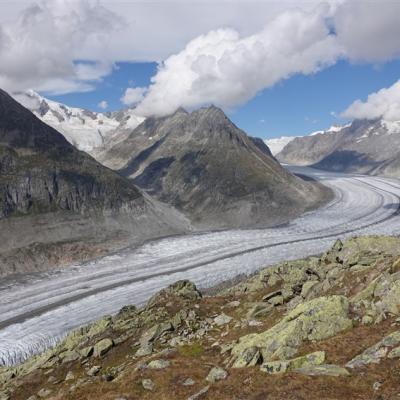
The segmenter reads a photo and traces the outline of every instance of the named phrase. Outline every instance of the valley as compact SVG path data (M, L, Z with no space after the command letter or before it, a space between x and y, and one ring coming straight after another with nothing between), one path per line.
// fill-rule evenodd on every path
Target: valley
M0 400L400 400L400 1L303 0L297 1L208 1L4 0L0 6Z
M123 306L129 304L140 305L161 288L180 279L190 279L202 288L210 287L239 275L252 274L262 267L283 261L318 254L330 247L337 237L344 238L357 235L376 234L396 235L400 233L400 183L392 179L325 172L302 167L292 167L291 172L315 179L332 189L336 196L331 202L319 209L307 213L285 225L268 229L234 230L175 236L148 242L137 248L128 249L85 264L78 264L67 269L57 270L43 274L25 275L23 281L9 279L1 282L0 293L3 300L0 306L0 363L7 365L17 363L53 345L69 331L96 319L105 314L115 313Z

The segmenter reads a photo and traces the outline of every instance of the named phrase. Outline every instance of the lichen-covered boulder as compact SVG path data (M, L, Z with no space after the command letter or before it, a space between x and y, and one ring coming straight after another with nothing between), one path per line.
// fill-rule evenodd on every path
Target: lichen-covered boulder
M185 300L194 301L199 300L202 296L198 290L194 283L188 280L180 280L162 290L156 294L149 300L147 304L147 308L151 308L161 304L169 299L173 297L178 297Z
M347 369L344 368L337 365L329 364L324 364L320 365L311 365L303 366L300 368L294 370L294 372L299 373L304 375L315 376L331 376L335 377L344 376L349 376L350 374Z
M376 307L377 305L378 310L384 313L388 313L394 315L400 315L400 280L392 281L390 285L385 292L380 295L380 300L376 302Z
M312 292L314 287L315 288L319 283L319 281L313 280L312 280L304 283L302 287L301 295L303 298L307 298Z
M307 340L322 340L333 336L339 332L351 328L353 324L349 316L349 304L346 297L334 295L332 296L322 297L300 304L290 312L276 325L267 331L257 334L251 334L241 337L238 342L233 348L231 352L234 365L243 365L248 358L248 348L258 348L264 361L273 359L284 360L293 357L296 353L298 348L301 343Z
M400 344L400 331L397 331L390 334L380 341L367 349L362 353L354 358L346 364L346 367L351 368L355 368L364 366L370 364L376 364L380 362L382 358L386 357L390 349Z
M214 318L214 323L218 326L222 326L228 324L232 321L232 317L229 316L223 313L222 313Z
M93 353L94 349L93 346L87 346L83 348L78 350L79 354L80 352L81 357L86 358L90 357Z
M232 368L238 368L249 367L257 365L261 359L261 355L260 351L258 347L253 346L245 349L240 355L240 357L237 357L232 366Z
M261 365L260 370L269 374L274 374L287 372L312 365L319 365L325 363L325 352L321 351L316 352L312 353L299 357L292 359L287 360L269 361L265 362Z
M364 290L354 296L351 300L355 308L362 316L363 323L376 323L381 321L385 314L400 315L400 274L398 273L391 274L386 271L373 280Z
M113 341L111 339L107 338L105 338L95 344L94 349L93 355L96 357L102 356L106 354L114 345Z
M158 360L153 360L146 366L150 369L154 369L158 370L167 368L170 364L170 361L161 359L156 359Z
M342 250L341 249L342 257L346 263L349 258L354 258L354 255L364 257L367 255L376 254L383 254L400 255L400 240L398 237L386 236L364 236L362 237L355 237L348 240L344 242Z
M67 350L59 355L59 356L63 363L66 363L78 360L80 358L80 354L77 351L73 350Z
M143 379L142 381L142 385L145 390L152 391L154 390L155 386L154 382L150 379Z
M159 323L153 326L142 334L140 341L142 347L149 343L156 341L157 339L161 337L164 333L169 332L174 330L173 325L168 320L167 322Z
M388 354L388 358L400 358L400 346L398 347L397 347L391 350Z
M206 378L207 381L211 383L226 379L228 375L227 371L220 367L213 367L209 372L209 373Z

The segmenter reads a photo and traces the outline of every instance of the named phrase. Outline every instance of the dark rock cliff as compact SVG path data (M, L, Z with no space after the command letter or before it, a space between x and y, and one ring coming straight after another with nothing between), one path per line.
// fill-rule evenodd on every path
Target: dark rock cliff
M142 197L140 192L128 181L99 164L92 158L85 153L79 151L66 141L62 135L36 118L33 114L17 103L4 92L0 91L0 217L8 217L13 215L37 213L59 210L66 210L76 212L90 212L117 211L123 208L129 208Z

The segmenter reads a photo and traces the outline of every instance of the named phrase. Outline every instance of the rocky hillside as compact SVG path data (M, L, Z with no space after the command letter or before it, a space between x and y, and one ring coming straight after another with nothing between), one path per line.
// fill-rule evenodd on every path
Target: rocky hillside
M182 231L175 213L168 218L164 209L146 197L128 180L101 165L88 155L76 149L59 133L44 123L4 92L0 90L0 223L2 228L0 232L0 275L25 271L32 263L32 269L41 268L40 264L46 265L42 255L47 253L43 245L52 247L56 241L63 247L72 241L78 248L82 247L83 258L88 244L92 239L100 243L108 234L114 239L125 232L138 241L151 237L178 231ZM175 226L170 222L176 218ZM95 253L102 252L96 247ZM35 262L35 256L40 259ZM21 250L17 256L17 249ZM84 244L78 242L84 240Z
M366 120L357 120L337 131L320 133L310 136L296 138L287 145L276 157L282 162L299 165L313 165L318 168L332 171L345 172L353 172L366 174L392 176L396 177L400 176L400 153L399 149L400 141L400 124L381 120L370 121Z
M91 153L96 149L108 146L109 142L115 142L119 140L119 137L124 138L125 134L138 126L145 118L136 115L133 109L126 109L118 112L104 113L98 113L79 108L71 107L65 105L45 98L33 91L28 91L14 94L14 98L26 107L40 119L61 133L72 144L79 149Z
M73 332L57 346L19 366L0 369L1 399L25 400L30 399L175 399L269 399L274 400L395 399L400 395L399 377L400 343L400 239L393 237L360 237L342 243L339 239L329 251L319 257L287 262L264 269L256 275L232 286L213 290L213 295L202 294L189 281L180 281L152 297L142 309L127 305L116 316L109 316Z
M131 133L127 139L103 152L96 154L97 159L108 167L119 171L125 176L133 180L135 184L160 200L169 203L187 215L198 228L215 228L263 226L281 223L319 204L329 196L321 187L295 177L282 168L272 156L267 146L260 140L252 139L234 125L221 110L215 107L208 107L189 113L182 109L167 117L159 118L148 118Z

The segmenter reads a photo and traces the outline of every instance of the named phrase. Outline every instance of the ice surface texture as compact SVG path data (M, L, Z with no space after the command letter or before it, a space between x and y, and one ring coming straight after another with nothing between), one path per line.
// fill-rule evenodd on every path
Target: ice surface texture
M0 285L0 365L12 365L51 346L70 330L107 314L115 313L123 306L129 304L142 305L152 294L171 283L180 279L190 279L200 287L211 286L240 274L247 274L274 263L320 253L330 247L337 237L345 238L356 235L377 234L400 234L399 200L400 192L400 182L390 179L357 175L336 174L304 168L299 168L294 171L311 176L335 190L335 198L326 206L303 215L286 226L272 229L252 230L237 230L173 237L147 243L138 249L128 250L95 261L54 272L35 276L24 282L8 282Z

